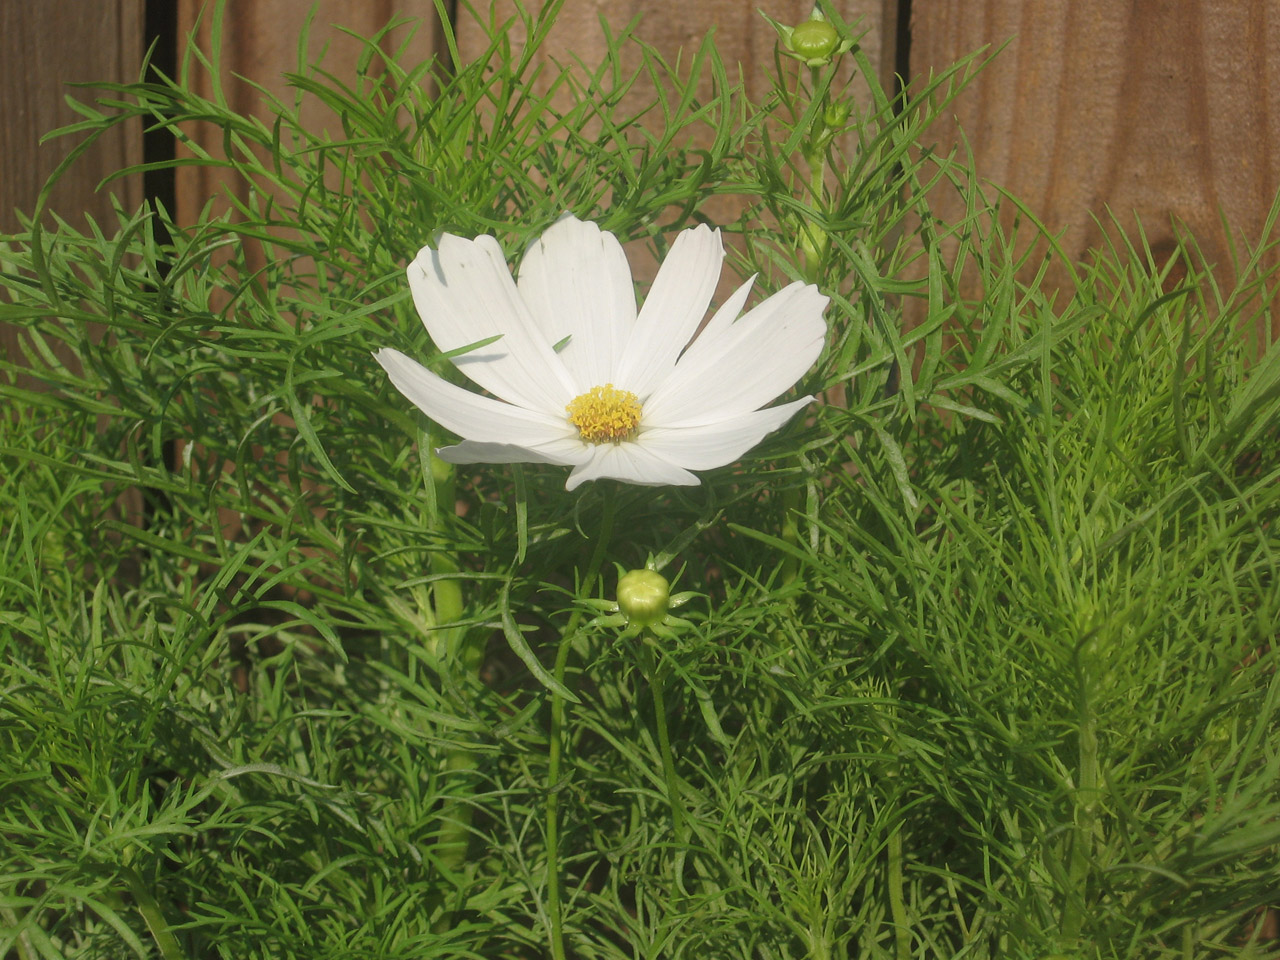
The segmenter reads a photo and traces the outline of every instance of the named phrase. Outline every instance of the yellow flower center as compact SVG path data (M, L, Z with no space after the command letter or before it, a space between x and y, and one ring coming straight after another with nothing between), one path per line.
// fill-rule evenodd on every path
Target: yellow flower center
M632 438L640 421L642 407L636 395L628 391L616 389L612 384L597 386L572 400L565 408L571 423L577 427L583 440L591 444L615 443Z

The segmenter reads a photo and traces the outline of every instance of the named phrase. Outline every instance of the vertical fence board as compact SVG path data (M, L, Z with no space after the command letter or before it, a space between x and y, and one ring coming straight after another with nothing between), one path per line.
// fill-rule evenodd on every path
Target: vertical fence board
M227 103L237 112L271 122L269 110L261 93L246 80L258 85L288 104L293 98L284 74L297 71L299 37L314 6L306 56L312 60L324 51L323 68L344 82L354 81L357 62L365 48L342 29L370 37L394 20L410 20L413 24L397 28L382 43L383 49L392 50L404 42L411 29L410 52L415 62L426 60L443 46L433 0L290 0L226 0L220 66ZM230 190L242 198L247 195L247 185L233 180L212 167L179 167L176 183L178 221L190 223L209 199ZM179 49L184 49L190 35L206 54L211 48L212 4L201 0L178 0ZM340 119L313 98L304 100L302 119L311 130L328 130L336 139L341 137ZM215 155L222 151L222 132L207 125L189 131L194 140ZM212 77L202 69L191 78L193 90L206 97L213 97Z
M305 56L308 65L324 54L319 67L347 86L357 82L357 63L368 48L345 30L369 39L394 21L408 21L380 38L381 49L391 52L407 44L411 63L424 62L443 47L435 4L428 0L228 0L222 6L222 30L218 62L222 89L216 91L214 78L207 69L194 69L187 82L195 93L215 101L219 94L236 113L257 118L270 128L274 118L267 95L291 105L295 95L285 74L299 72L299 46L307 30ZM251 184L224 169L205 166L179 166L175 180L175 212L179 224L191 224L212 199L215 210L231 208L231 198L246 202L252 190L269 189L266 184ZM203 0L178 0L179 59L191 41L209 58L213 54L214 5ZM304 96L300 108L301 121L309 131L326 132L334 141L343 139L342 119L313 96ZM209 123L191 126L186 133L213 157L224 155L224 136L221 128ZM225 536L239 535L241 518L226 509L222 513ZM250 266L262 265L263 250L251 245L244 252Z
M73 89L67 85L76 82L121 82L137 79L142 57L142 0L106 0L88 5L72 0L51 0L45 3L0 3L0 220L0 232L11 233L19 228L14 208L30 212L45 181L72 146L75 138L59 138L41 145L39 139L54 128L82 119L64 102L67 95L90 100L94 91ZM84 212L100 218L109 214L111 207L107 194L95 192L99 182L111 172L142 161L141 124L133 123L100 138L52 194L50 209L80 227ZM141 178L134 178L111 187L129 207L141 201Z
M759 97L766 91L766 68L772 65L775 34L753 5L731 0L643 2L639 0L567 0L539 59L569 64L579 60L589 68L601 63L604 47L603 18L615 32L639 16L635 35L671 62L694 51L709 32L714 31L717 50L734 77L741 63L747 96ZM227 0L224 15L226 33L221 64L230 105L239 112L262 115L261 94L232 75L241 75L282 96L287 90L281 74L296 67L297 36L313 0ZM309 48L314 52L329 44L324 66L338 77L350 76L360 50L353 40L339 33L332 24L368 35L395 17L412 17L428 26L415 36L416 53L424 58L443 48L433 0L320 0ZM863 34L862 45L885 87L892 89L898 0L840 0L841 12ZM494 24L515 16L515 5L508 0L460 5L456 29L462 57L477 57L487 46L485 27L475 17ZM244 191L215 169L184 167L177 172L178 219L189 222L209 198L229 189ZM203 0L179 0L179 31L182 38L193 32L201 49L210 49L211 17ZM768 5L767 13L784 22L797 22L808 15L813 0L781 0ZM314 103L303 117L316 128L335 125L336 118ZM192 130L193 139L215 152L221 145L220 131ZM201 71L194 80L195 89L206 96L212 92L210 78ZM628 68L640 66L639 48L631 47ZM542 0L528 0L526 9L541 9Z
M603 18L615 33L639 15L635 37L652 45L670 64L690 55L712 30L718 52L735 78L740 63L747 96L761 97L767 89L766 69L772 67L776 34L752 4L728 0L642 2L638 0L566 0L547 44L537 53L538 60L571 64L579 60L589 69L602 61L604 46ZM282 72L295 69L298 34L313 0L226 0L225 33L221 64L228 101L236 111L264 116L259 92L232 77L235 73L261 84L277 96L286 93ZM322 0L314 19L310 48L313 52L330 43L324 66L340 78L351 76L360 48L329 25L336 24L368 35L397 15L417 18L427 25L435 25L435 4L429 0ZM898 0L840 0L841 13L863 34L862 43L884 86L892 89ZM230 189L245 194L244 184L234 184L218 169L183 167L177 173L177 213L180 221L191 221L208 199ZM456 28L462 58L481 55L488 43L484 23L499 23L516 15L511 0L496 0L490 3L460 4ZM202 0L179 0L179 31L183 38L193 31L200 48L210 49L211 16ZM777 0L766 11L782 22L796 22L808 16L813 0ZM443 47L439 34L429 28L416 35L417 54L424 58ZM191 130L193 138L216 154L222 147L220 130ZM314 128L334 127L337 119L316 104L304 117ZM211 78L199 71L192 85L205 96L212 92ZM633 45L627 49L629 69L640 67L640 50ZM541 9L541 0L528 0L526 9ZM733 211L726 206L722 216L733 217ZM709 92L710 76L703 80Z
M686 57L698 48L708 34L714 34L716 50L734 77L741 63L746 96L759 99L767 90L766 69L772 67L776 34L758 11L763 10L777 21L794 24L806 18L813 6L812 0L774 0L762 3L745 3L740 0L658 0L566 0L545 45L538 55L540 60L571 64L579 60L589 69L602 63L606 51L603 20L615 34L638 17L633 36L652 46L672 64L683 49ZM879 74L880 83L891 89L893 81L893 60L898 0L835 0L840 13L862 37L862 45ZM513 0L495 0L476 6L487 17L484 24L460 9L457 26L460 54L465 58L478 54L486 45L485 24L500 23L517 15ZM543 8L546 0L521 0L524 7L532 12ZM639 50L631 50L626 66L634 69L640 66Z
M1053 233L1064 231L1064 250L1075 258L1103 242L1108 209L1131 238L1140 225L1158 258L1169 255L1177 240L1175 221L1196 237L1208 262L1218 265L1219 281L1231 281L1229 240L1219 217L1224 215L1235 240L1257 241L1280 184L1280 94L1280 15L1268 0L1207 0L1119 4L1103 0L1047 0L1033 5L1014 0L933 0L913 6L909 71L914 78L941 69L968 51L1013 40L954 103L954 121L939 124L935 132L942 154L959 143L960 130L973 152L979 174L1023 200Z
M653 48L668 65L684 67L710 34L731 82L742 81L744 96L758 103L768 95L775 64L776 31L759 13L763 10L780 23L795 24L807 18L814 5L812 0L775 0L760 4L729 0L659 0L566 0L542 47L535 54L535 63L570 67L582 76L605 63L608 49L604 24L615 37L634 20L633 38ZM891 93L894 85L898 0L835 0L841 16L853 27L881 85ZM492 0L466 12L460 4L456 29L459 53L464 62L483 54L497 25L515 22L509 37L519 44L524 38L514 0ZM739 219L745 198L719 195L710 199L701 211L714 222L729 223ZM642 109L655 93L646 75L621 98L620 113ZM620 52L622 75L627 78L643 66L643 52L637 43L627 43ZM651 280L657 265L637 251L632 258L636 279ZM709 148L712 135L710 129L693 129L689 141L693 148ZM711 71L704 69L697 92L705 101L713 92ZM872 102L868 88L854 84L855 96L864 108ZM519 0L524 9L534 12L544 9L547 0ZM723 296L732 288L733 278L726 273L718 293ZM651 112L645 119L660 124L663 118ZM786 70L798 68L794 61L784 60Z
M17 211L30 214L46 181L77 140L73 136L38 143L47 132L81 119L64 101L68 94L91 101L94 91L69 88L71 82L121 82L137 79L143 51L143 0L108 0L87 4L74 0L49 0L43 3L0 2L0 234L19 230ZM107 191L98 192L97 185L111 173L142 161L142 124L133 122L118 126L91 146L52 191L48 209L83 231L86 214L103 223L112 218L110 192L117 194L126 209L136 208L142 199L141 176L114 182ZM18 358L16 329L0 325L0 357ZM54 220L47 213L42 222L50 226Z
M540 59L571 63L578 58L590 67L600 62L604 44L602 18L616 31L639 15L636 35L672 62L695 49L707 33L714 30L718 52L731 69L741 63L748 96L761 96L766 84L764 68L772 63L775 34L752 5L730 0L643 2L639 0L567 0ZM261 94L232 75L246 77L279 96L287 92L282 73L295 69L298 34L313 0L226 0L224 17L226 31L221 62L229 104L239 112L262 115ZM310 48L313 53L329 44L324 66L338 77L350 76L360 47L334 27L341 26L366 35L379 29L394 17L412 17L427 26L415 35L415 53L424 58L443 48L432 0L320 0L314 20ZM840 0L841 13L864 34L862 43L884 86L892 88L895 65L892 58L899 0ZM181 168L178 172L178 207L180 220L194 215L203 203L225 186L217 171L206 168ZM208 50L212 18L203 0L179 0L179 31L182 44L193 29L200 48ZM463 57L478 55L486 45L484 29L459 3L458 40ZM813 0L784 0L767 5L767 13L784 22L795 22L807 16ZM509 0L474 4L485 19L500 21L516 12ZM303 117L317 128L332 127L336 119L316 104ZM198 142L213 149L221 144L220 131L192 131ZM210 77L200 72L192 84L203 95L211 94ZM538 10L541 0L530 0L525 7ZM631 66L640 66L637 50Z

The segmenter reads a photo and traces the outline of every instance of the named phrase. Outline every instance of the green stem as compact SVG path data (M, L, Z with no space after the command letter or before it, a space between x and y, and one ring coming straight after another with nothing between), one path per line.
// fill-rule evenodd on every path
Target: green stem
M649 682L655 714L655 724L673 827L673 834L677 844L683 844L685 837L685 821L682 798L675 769L673 753L671 749L664 695L664 677L657 665L651 645L656 639L647 630L640 638L640 645L642 668Z
M801 489L797 487L788 487L783 490L781 496L781 506L783 513L781 533L781 540L792 546L799 546L800 536L797 514L801 507ZM780 576L781 583L786 586L793 582L799 573L799 561L793 553L786 553L783 558Z
M826 126L825 109L817 112L805 142L803 158L809 171L808 194L807 201L817 210L825 210L825 179L827 146L830 140L830 133ZM811 220L801 224L803 261L800 265L806 282L817 283L820 278L823 259L828 240L826 232ZM811 68L811 88L817 87L818 68Z
M441 821L435 844L435 854L438 862L449 872L457 871L464 864L469 843L473 809L468 801L469 785L456 775L469 773L479 765L476 752L465 745L455 745L446 752L443 768L446 780L454 781L454 790L442 806ZM444 649L443 668L464 676L478 676L483 661L484 641L479 635L467 642L465 629L439 626L461 620L463 612L463 596L458 580L442 579L433 584L434 618ZM459 569L453 557L442 553L433 553L431 567L433 573L455 573ZM451 917L447 913L439 919L437 926L451 924Z
M553 691L551 705L551 725L548 752L548 794L546 802L547 875L546 879L552 960L565 960L563 937L559 864L559 820L558 813L559 785L564 719L564 699ZM567 630L561 639L554 670L555 679L563 682L572 632Z
M809 283L817 283L821 277L823 260L828 241L827 232L810 219L801 224L803 260L801 266L804 279ZM812 153L806 151L805 158L811 169L810 186L812 201L818 207L824 201L825 151L818 150Z
M888 872L887 882L890 910L894 928L895 960L909 960L911 954L910 947L910 930L903 892L903 841L902 836L903 826L899 825L890 835L887 846Z
M36 960L38 954L30 942L30 934L17 913L8 909L0 908L0 919L10 931L19 931L16 936L11 942L13 950L17 955L17 960Z
M830 136L824 117L825 111L818 111L806 139L802 155L809 172L807 201L817 210L825 209L825 179L827 146ZM823 260L828 241L825 231L810 219L800 223L800 240L801 260L798 265L806 282L816 284L821 277ZM783 522L781 537L785 543L799 545L799 529L795 517L801 506L802 491L793 487L782 493ZM795 557L788 554L783 561L780 580L784 585L792 582L798 574L799 564ZM811 68L810 85L811 89L817 86L818 69Z
M1061 925L1062 936L1068 943L1078 939L1083 923L1086 887L1090 870L1099 786L1097 719L1092 706L1087 673L1083 668L1080 673L1080 688L1078 742L1078 781L1074 793L1075 821L1069 865L1068 884Z
M185 960L185 953L170 929L159 905L137 871L129 867L124 867L123 872L132 896L145 923L164 960Z
M561 789L560 778L566 705L564 699L553 691L551 695L551 717L548 750L548 764L546 814L547 871L546 879L552 960L565 960L562 917L562 895L559 865L559 797ZM593 591L603 563L606 546L611 538L614 518L614 492L611 486L605 485L600 526L586 572L579 582L579 590ZM554 678L563 685L569 655L582 617L582 606L576 606L561 637L554 667Z
M430 555L431 574L439 576L431 585L432 648L439 668L463 676L478 676L483 661L484 637L477 635L468 638L466 629L451 625L463 619L465 601L460 581L448 575L459 572L459 564L453 555L437 550ZM478 755L464 743L447 749L443 763L444 780L453 788L443 803L433 848L434 859L446 873L457 872L465 863L470 840L473 809L470 803L470 780L465 776L478 766ZM454 509L454 468L434 455L432 437L425 433L419 443L419 455L426 488L426 526L429 531L439 531L444 525L444 517ZM445 932L454 925L453 911L444 910L433 925L436 932Z

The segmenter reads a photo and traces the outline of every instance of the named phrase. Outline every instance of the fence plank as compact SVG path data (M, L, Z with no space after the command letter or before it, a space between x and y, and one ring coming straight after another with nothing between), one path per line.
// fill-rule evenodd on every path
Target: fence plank
M1188 0L1182 3L1115 3L1110 0L1048 0L1033 5L1014 0L935 0L914 5L911 24L910 75L920 77L979 47L1013 41L954 104L954 120L935 129L940 153L959 143L960 129L973 151L979 175L1017 195L1053 232L1064 231L1065 250L1076 257L1104 241L1104 230L1090 219L1112 212L1131 237L1139 222L1158 258L1169 254L1176 244L1175 219L1194 234L1209 262L1219 264L1221 279L1230 281L1228 238L1218 217L1221 210L1236 236L1256 242L1280 185L1280 98L1272 94L1280 67L1280 20L1269 0Z
M643 12L636 34L673 62L681 50L694 50L708 31L715 29L718 51L727 64L744 63L748 95L761 95L766 81L763 67L771 62L775 35L753 5L734 0L706 0L696 4L675 0L656 3L637 0L567 0L540 59L571 63L577 57L590 66L600 62L605 41L600 19L604 17L615 31ZM298 33L313 0L228 0L225 9L226 36L221 66L227 78L235 73L253 80L277 95L284 93L283 71L295 69ZM330 44L325 67L339 77L350 74L360 49L330 25L339 25L367 35L397 16L415 18L434 28L436 16L433 0L321 0L315 19L310 49L317 52L325 42ZM892 55L899 0L841 0L842 14L865 32L863 44L884 85L892 87L894 66ZM231 186L217 170L187 167L178 171L178 216L184 220L193 217L206 200ZM179 0L179 34L184 38L194 29L202 50L209 47L211 20L202 0ZM459 5L458 38L462 57L478 55L486 45L483 27ZM232 108L245 113L259 112L260 94L245 83L233 81L226 92ZM769 14L785 22L803 19L812 7L812 0L787 0L770 4ZM510 0L474 4L483 17L500 22L516 13ZM415 53L423 58L444 47L437 28L418 32ZM332 125L334 118L314 103L303 117L316 128ZM195 133L196 139L214 149L220 145L221 134L213 130ZM209 77L201 76L195 85L199 93L209 95ZM532 0L524 6L538 10L540 0Z
M69 89L70 82L122 82L136 79L141 65L143 35L142 0L108 0L88 5L75 0L50 0L44 3L0 3L0 102L3 106L3 120L0 124L0 232L11 233L19 229L15 208L30 212L48 177L74 142L63 138L40 145L39 138L55 128L82 119L64 102L67 95L90 100L93 91ZM111 210L107 196L94 191L105 175L142 160L141 124L131 123L103 136L60 183L52 196L50 208L69 220L80 221L82 213L103 217ZM112 186L128 206L136 206L142 197L139 177Z
M671 66L688 59L712 33L716 50L733 81L741 74L745 97L758 102L768 95L778 34L758 12L762 9L779 22L794 24L808 18L814 0L775 0L761 4L724 0L566 0L542 47L535 54L535 62L570 66L587 73L605 62L608 48L603 21L614 36L634 21L633 38L651 46ZM834 0L841 16L852 25L882 87L892 92L897 65L895 55L899 0ZM466 61L483 53L497 25L517 20L509 35L514 43L524 40L513 0L492 0L475 6L483 21L460 5L456 30L460 56ZM729 223L739 219L745 198L719 195L708 200L701 212L714 222ZM652 99L653 91L645 76L621 98L619 113L641 109ZM642 50L632 42L621 49L622 74L628 77L642 66ZM637 249L632 252L632 267L637 280L651 280L657 263ZM692 129L690 139L694 148L710 147L711 130ZM711 96L713 79L705 70L697 93L705 99ZM855 84L855 95L865 108L872 101L868 89ZM721 297L730 291L735 279L726 272L718 292ZM527 11L544 9L545 0L519 0Z
M16 211L32 212L44 183L74 144L74 138L60 138L40 145L39 138L54 129L81 119L64 101L69 93L80 99L92 99L92 91L70 89L68 82L122 82L137 79L143 50L143 0L106 0L88 5L78 0L48 0L42 4L0 1L0 233L14 233L20 228ZM103 223L112 216L109 193L95 190L105 176L142 160L141 124L134 122L117 127L99 139L54 188L48 208L82 230L86 214ZM112 183L110 188L128 209L136 208L142 200L141 176ZM0 357L20 357L15 328L0 324ZM45 215L44 224L52 224L52 216Z
M299 37L311 11L315 8L308 44L308 59L314 59L324 50L323 68L344 81L353 78L363 46L341 28L369 37L395 20L411 20L416 26L408 46L414 63L426 59L443 47L433 0L289 0L226 0L220 68L228 104L239 113L271 121L261 92L244 80L252 81L286 102L292 101L284 73L297 71ZM249 187L210 167L182 167L177 174L177 215L180 222L191 222L210 197L216 197L229 189L244 199ZM209 51L212 26L211 5L202 0L178 0L179 49L193 33L200 50ZM312 97L303 102L302 118L311 130L329 130L338 139L341 135L340 119ZM216 156L222 150L222 132L208 127L190 131L194 139ZM191 86L204 97L212 95L212 80L206 72L196 72ZM382 43L385 50L396 49L411 30L407 25L392 32Z
M794 24L808 17L814 0L774 0L758 4L732 0L657 0L566 0L538 59L568 64L580 59L589 69L603 62L606 47L602 19L615 34L638 16L634 37L651 45L673 64L679 51L693 52L713 30L717 51L733 75L735 65L742 64L746 95L757 99L767 91L765 68L772 66L776 34L758 11L762 9L779 22ZM862 45L879 74L882 85L892 89L898 0L836 0L836 7L862 37ZM459 7L457 31L461 56L475 56L486 47L485 25ZM477 6L490 23L501 23L516 16L513 0L494 0ZM523 7L534 12L545 7L545 0L522 0ZM627 65L633 69L640 65L639 51L632 49Z

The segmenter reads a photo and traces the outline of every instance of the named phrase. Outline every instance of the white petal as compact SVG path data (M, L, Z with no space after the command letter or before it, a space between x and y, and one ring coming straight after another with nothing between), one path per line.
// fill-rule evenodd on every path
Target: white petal
M644 404L644 423L654 427L709 425L759 408L790 388L811 366L823 349L827 329L821 314L828 301L813 285L795 283L770 297L733 323L722 322L722 310L683 355L671 374Z
M475 394L448 382L397 350L384 347L374 355L398 390L430 418L459 436L484 443L514 444L531 447L555 443L574 436L574 429L567 419L529 410Z
M664 260L640 312L631 338L625 349L613 381L617 387L634 392L643 402L657 385L667 377L681 351L692 337L705 314L718 281L724 254L719 231L700 225L679 235Z
M615 444L601 444L594 447L589 461L574 468L566 484L566 489L571 491L584 482L608 478L641 485L696 485L700 482L695 475L655 455L632 441Z
M499 334L502 339L452 359L454 364L474 382L503 400L531 409L558 414L577 393L572 379L522 301L495 238L484 236L471 240L444 234L437 249L423 248L407 270L415 305L437 349L451 351Z
M568 341L557 353L575 381L575 396L610 382L636 321L636 301L630 268L618 239L595 224L564 215L528 247L519 268L518 289L547 340L554 345L569 337Z
M487 443L465 440L455 445L439 448L436 452L440 459L452 464L493 463L545 463L566 466L584 462L590 455L586 445L579 440L567 439L535 447L526 447L513 444Z
M797 411L813 401L815 397L805 397L776 407L744 414L720 423L701 426L645 429L633 443L669 462L691 470L706 470L734 462L771 432L790 420Z
M727 328L737 320L752 290L757 275L753 274L733 292L717 310L697 338L696 343L704 340L709 336L713 338L717 337L722 330Z

